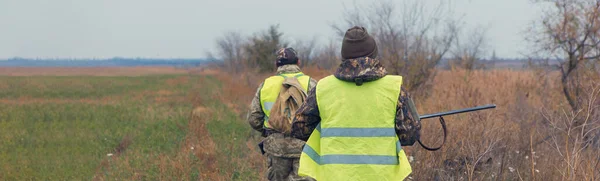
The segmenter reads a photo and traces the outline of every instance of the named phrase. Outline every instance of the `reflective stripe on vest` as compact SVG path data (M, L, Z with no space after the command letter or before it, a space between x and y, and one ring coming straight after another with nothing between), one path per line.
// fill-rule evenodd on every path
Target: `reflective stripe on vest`
M397 156L371 155L344 155L338 154L326 155L322 156L317 153L310 145L305 145L303 152L318 164L320 165L329 164L367 164L390 165L394 165L398 164L398 160ZM395 137L395 132L393 135L385 134L380 134L383 132L389 132L388 128L333 128L321 129L320 125L319 123L317 130L320 134L321 138L328 137ZM401 150L401 146L398 140L395 145L396 150ZM346 130L352 130L348 132ZM396 130L391 130L394 132Z
M281 74L267 78L264 82L262 87L260 91L260 101L261 107L265 115L264 123L264 127L269 128L271 127L268 123L268 118L270 115L270 111L274 103L279 95L280 89L281 91L282 84L286 77L296 77L307 93L308 91L308 85L310 81L310 77L303 74L304 73L298 72L300 73Z
M402 180L411 173L411 168L395 132L395 117L398 98L403 77L397 76L388 76L372 82L366 82L359 86L354 83L341 81L330 75L318 82L316 91L317 103L321 119L321 123L315 129L304 147L300 160L299 175L310 176L318 180Z

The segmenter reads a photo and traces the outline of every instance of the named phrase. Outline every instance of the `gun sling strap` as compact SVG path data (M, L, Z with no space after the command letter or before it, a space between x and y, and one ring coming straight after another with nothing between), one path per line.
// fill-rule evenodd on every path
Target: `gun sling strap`
M447 131L446 124L444 118L440 116L439 119L441 126L442 124L443 134L443 140L442 144L438 147L432 148L424 145L421 141L420 136L417 140L420 145L425 149L429 151L435 151L440 149L445 143L447 136Z
M443 117L441 115L439 118L440 123L442 126L444 137L443 135L443 140L442 144L438 147L432 148L427 146L422 143L420 136L417 138L417 142L425 149L429 151L434 151L438 150L445 144L447 136L447 130L445 121ZM414 104L413 100L409 98L408 101L408 106L409 110L415 119L418 119L419 125L421 120L421 119L416 109L416 107Z

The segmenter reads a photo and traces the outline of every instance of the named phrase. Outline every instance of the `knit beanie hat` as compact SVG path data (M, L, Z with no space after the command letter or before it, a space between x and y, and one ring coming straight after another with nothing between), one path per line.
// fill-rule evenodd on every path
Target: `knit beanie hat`
M364 57L376 58L378 53L376 42L373 37L369 35L367 31L364 27L354 26L346 31L344 36L342 45L341 50L341 54L343 59L351 59L355 58Z

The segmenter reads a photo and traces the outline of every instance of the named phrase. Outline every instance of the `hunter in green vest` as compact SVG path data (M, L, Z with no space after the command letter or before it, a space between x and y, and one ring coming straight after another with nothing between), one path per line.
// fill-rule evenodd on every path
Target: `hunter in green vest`
M281 134L278 130L273 129L269 124L269 118L272 107L279 95L282 84L286 77L295 77L304 91L314 88L317 82L308 76L303 74L298 66L300 61L297 57L297 52L291 48L282 48L277 51L277 58L274 60L277 67L277 73L267 79L261 84L256 92L251 104L249 113L247 119L252 128L261 133L265 139L261 142L264 153L267 157L267 164L268 169L266 173L268 180L311 180L313 179L297 176L299 159L305 141L293 138L288 135Z
M361 27L353 27L346 32L342 46L342 55L343 61L334 74L319 81L315 89L310 89L306 101L298 111L292 126L292 137L307 141L300 158L299 175L312 177L319 181L338 180L404 180L412 171L403 147L413 145L417 138L421 126L415 120L405 105L410 98L408 94L402 87L403 80L401 76L388 75L385 69L377 59L377 48L374 39Z

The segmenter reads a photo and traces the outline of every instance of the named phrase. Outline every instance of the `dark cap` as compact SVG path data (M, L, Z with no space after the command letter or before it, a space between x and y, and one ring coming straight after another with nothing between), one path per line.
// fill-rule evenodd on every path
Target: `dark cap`
M297 52L292 48L281 48L275 53L277 53L276 64L278 66L280 66L288 64L297 64L298 62Z

